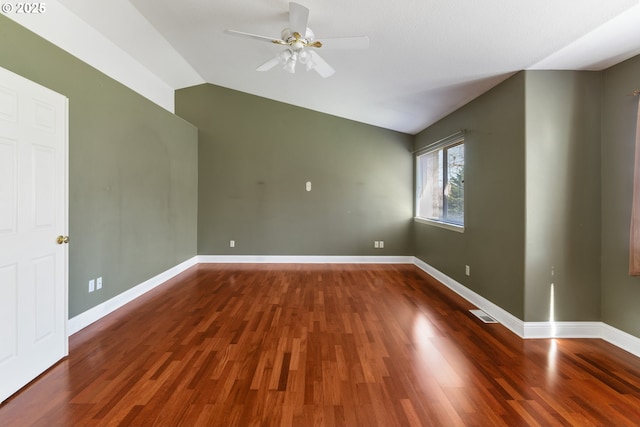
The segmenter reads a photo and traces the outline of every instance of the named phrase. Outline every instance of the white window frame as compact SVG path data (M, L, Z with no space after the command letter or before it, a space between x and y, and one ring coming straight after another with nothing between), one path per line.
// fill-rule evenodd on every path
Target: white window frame
M459 224L442 220L437 220L418 216L418 212L420 196L418 193L420 186L418 182L420 175L419 171L420 165L420 157L438 151L445 151L450 148L461 144L465 144L464 132L461 131L427 146L415 152L415 204L414 221L416 222L430 225L462 233L465 229L466 215L466 205L463 214L463 224ZM443 162L446 162L446 156L443 156ZM445 181L442 186L446 186Z

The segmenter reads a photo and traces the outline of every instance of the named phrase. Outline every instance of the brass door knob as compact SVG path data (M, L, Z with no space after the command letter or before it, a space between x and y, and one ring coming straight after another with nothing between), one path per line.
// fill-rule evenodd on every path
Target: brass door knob
M69 238L70 237L66 236L59 235L56 239L57 244L59 244L60 245L69 243Z

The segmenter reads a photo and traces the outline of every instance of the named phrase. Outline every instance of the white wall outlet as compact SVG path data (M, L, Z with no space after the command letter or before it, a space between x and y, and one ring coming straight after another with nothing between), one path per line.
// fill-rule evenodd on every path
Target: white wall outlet
M230 248L234 248L235 246L235 240L230 240L229 242L229 246Z
M96 280L96 289L98 290L102 288L102 277L98 277Z
M384 241L380 241L379 244L379 248L382 248L380 249L384 248Z
M307 181L305 185L305 188L307 192L310 192L312 189L312 183L309 181Z
M374 241L374 248L378 248L380 247L379 244L381 242L377 241Z
M470 269L469 265L465 265L465 272L466 276L470 276Z
M95 281L94 279L90 279L88 283L88 292L94 292L95 288Z

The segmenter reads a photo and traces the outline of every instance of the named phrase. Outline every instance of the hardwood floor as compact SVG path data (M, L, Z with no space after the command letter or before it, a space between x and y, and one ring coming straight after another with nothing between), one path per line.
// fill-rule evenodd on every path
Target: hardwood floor
M413 265L219 265L203 264L194 267L128 305L70 337L70 355L0 407L0 425L5 426L507 426L636 426L640 424L640 359L601 340L522 340L498 324L484 324L467 311L473 307Z

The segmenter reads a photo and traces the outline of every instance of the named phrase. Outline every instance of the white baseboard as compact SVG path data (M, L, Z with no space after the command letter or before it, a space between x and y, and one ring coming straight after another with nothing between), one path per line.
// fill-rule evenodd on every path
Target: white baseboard
M589 338L602 339L640 358L640 338L620 330L602 322L524 322L488 300L421 260L415 257L415 265L464 298L493 317L510 330L523 339L575 338Z
M68 320L67 328L69 336L88 326L98 320L156 287L196 264L197 264L197 256L186 261L159 274L100 304Z
M481 309L494 318L510 330L519 336L524 338L524 322L490 301L471 290L428 264L418 258L414 258L414 264L421 269L477 307Z
M411 256L258 256L228 256L224 255L216 256L200 255L192 258L140 284L68 320L67 327L68 334L71 335L77 332L163 283L194 265L201 263L335 263L366 263L413 264L415 258Z
M603 322L583 321L585 322L524 322L524 333L523 338L531 339L548 338L603 338Z
M291 256L287 255L283 256L273 255L264 256L260 255L199 255L197 258L199 263L331 263L335 264L342 263L347 263L364 264L368 263L389 264L414 264L414 256Z
M525 322L416 257L408 256L243 256L226 255L218 256L199 255L192 258L76 316L68 321L68 332L70 336L91 324L198 263L367 263L413 264L497 320L503 325L523 339L572 338L600 338L640 358L640 338L632 335L601 322Z
M630 353L640 357L640 338L613 327L604 323L602 328L603 334L602 339Z

